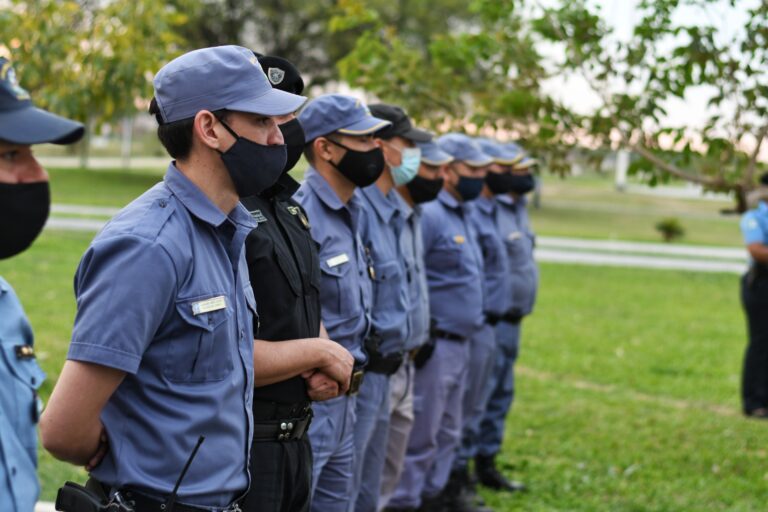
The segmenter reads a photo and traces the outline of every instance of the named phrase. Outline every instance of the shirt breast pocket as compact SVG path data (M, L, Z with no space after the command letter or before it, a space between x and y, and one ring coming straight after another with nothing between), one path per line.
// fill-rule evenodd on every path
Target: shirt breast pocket
M183 324L180 333L170 342L164 374L171 382L196 383L219 381L225 378L233 369L233 344L237 339L237 335L232 328L230 318L232 314L228 296L216 294L178 300L176 304L176 310ZM220 298L224 301L223 307L212 303ZM206 301L210 302L207 308L200 306Z
M435 270L441 272L454 272L460 270L462 258L462 249L457 245L450 246L446 245L435 247L430 254L426 255L426 259L429 266Z
M483 255L483 260L485 267L485 273L491 273L503 271L503 258L507 256L504 253L504 249L498 238L488 234L483 234L479 239Z
M374 273L373 277L375 294L374 301L376 308L386 308L391 309L397 307L397 303L402 283L401 278L402 274L400 266L397 261L381 262L374 265Z
M37 391L46 377L35 358L19 357L17 353L17 347L13 345L1 345L2 356L13 377L9 383L3 383L3 388L10 387L9 397L15 406L7 415L9 420L17 426L16 430L20 435L22 443L26 449L34 448L37 442L35 430L31 427L39 420L39 407Z
M335 315L346 315L354 310L356 289L352 289L349 285L352 269L352 262L350 261L335 265L329 265L327 261L321 261L321 276L320 289L321 307L324 309L330 309Z

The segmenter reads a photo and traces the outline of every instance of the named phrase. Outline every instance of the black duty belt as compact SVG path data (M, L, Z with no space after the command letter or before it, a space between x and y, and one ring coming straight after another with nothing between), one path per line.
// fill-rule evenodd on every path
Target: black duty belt
M119 491L125 502L133 506L135 512L166 512L166 505L164 501L160 501L135 491L131 490ZM212 509L206 508L201 508L175 503L173 506L173 512L198 512L209 511ZM232 511L241 510L239 508L231 508Z
M268 422L274 420L280 420L284 418L302 418L311 413L311 403L307 400L291 403L283 403L254 399L252 408L254 417L254 422Z
M436 328L431 330L431 334L433 338L451 341L461 342L465 342L468 338L451 332Z
M284 442L297 440L301 440L305 435L311 422L312 415L311 408L304 417L296 418L288 418L280 420L263 421L254 423L253 432L253 442L266 442L275 441Z
M490 312L485 312L486 323L492 326L496 325L502 321L513 324L517 324L521 322L522 316L518 310L513 309L501 314L494 313Z
M396 373L403 361L403 354L400 353L384 356L377 352L369 354L368 362L365 371L374 373L383 374L389 376Z
M166 504L164 500L154 498L133 489L120 489L112 502L120 502L130 507L137 512L166 512ZM110 487L94 478L90 477L85 488L94 493L94 497L105 502L109 501ZM183 504L176 502L173 505L173 512L209 512L212 508L198 507ZM225 510L233 512L241 510L238 504L234 504ZM113 505L105 505L105 510L122 510ZM58 510L71 510L63 507L60 509L57 505Z

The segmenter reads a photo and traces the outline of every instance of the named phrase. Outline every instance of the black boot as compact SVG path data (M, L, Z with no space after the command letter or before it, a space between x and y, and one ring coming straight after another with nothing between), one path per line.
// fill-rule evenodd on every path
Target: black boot
M496 468L495 460L495 456L483 456L479 455L475 457L475 469L480 483L485 486L497 490L503 490L513 492L522 491L526 490L526 486L520 482L509 480Z
M421 503L420 507L417 510L417 512L446 512L444 504L444 493L441 493L436 496L430 497L422 496Z
M492 512L492 509L485 507L480 497L470 484L469 473L467 468L452 471L450 478L443 493L444 497L444 504L446 512Z

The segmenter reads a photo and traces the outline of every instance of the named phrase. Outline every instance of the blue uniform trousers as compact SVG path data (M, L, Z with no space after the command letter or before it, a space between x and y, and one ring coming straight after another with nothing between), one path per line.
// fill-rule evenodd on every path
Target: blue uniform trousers
M506 417L511 407L514 396L514 364L518 355L520 332L520 324L515 325L505 322L500 322L496 327L497 352L493 377L488 380L490 391L484 415L480 425L476 454L484 456L493 456L500 452L502 443Z
M470 341L470 359L465 390L463 400L463 418L462 437L453 466L457 470L466 468L469 460L477 454L477 446L481 421L482 421L492 389L488 382L493 380L497 350L494 327L486 324Z
M313 404L314 417L309 429L309 438L313 455L312 496L311 511L316 512L346 512L352 492L353 468L355 454L354 447L355 397L343 396L334 399Z
M413 405L415 420L409 440L404 467L397 489L389 503L389 507L419 507L422 496L433 497L440 493L446 485L460 440L462 424L462 403L469 359L469 343L437 339L434 351L428 362L415 372Z
M354 468L353 492L349 510L359 512L376 512L382 474L386 456L386 445L389 421L389 376L378 373L366 373L357 398L354 432L354 442L356 458Z

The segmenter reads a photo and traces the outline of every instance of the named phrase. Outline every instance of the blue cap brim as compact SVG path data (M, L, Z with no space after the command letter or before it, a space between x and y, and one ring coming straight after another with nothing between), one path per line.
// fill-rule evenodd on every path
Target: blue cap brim
M65 144L71 144L81 139L84 134L84 126L80 123L59 116L30 105L15 110L0 112L0 140L16 144L27 145L44 143Z
M336 132L346 135L358 136L371 134L384 128L391 125L390 121L385 120L371 116L364 117L365 118L343 127L336 130Z
M280 116L290 114L295 112L307 101L306 97L297 95L273 88L256 97L240 100L226 106L228 110L258 114L269 116Z
M462 161L466 164L472 167L481 167L492 164L494 162L493 158L492 158L485 154L477 151L473 151Z

